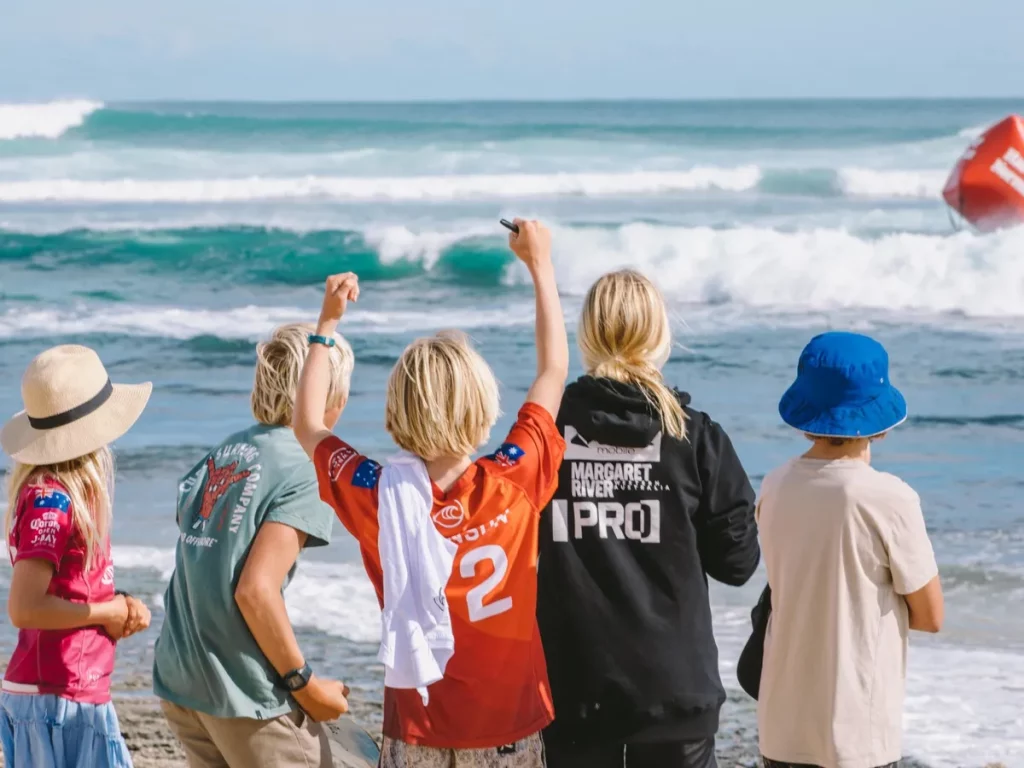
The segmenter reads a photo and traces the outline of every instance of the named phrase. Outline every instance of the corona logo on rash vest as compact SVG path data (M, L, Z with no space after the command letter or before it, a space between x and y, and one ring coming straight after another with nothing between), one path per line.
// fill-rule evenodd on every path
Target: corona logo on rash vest
M954 168L943 190L943 197L949 206L980 231L989 232L1000 228L1024 223L1024 118L1013 115L990 128L971 144Z

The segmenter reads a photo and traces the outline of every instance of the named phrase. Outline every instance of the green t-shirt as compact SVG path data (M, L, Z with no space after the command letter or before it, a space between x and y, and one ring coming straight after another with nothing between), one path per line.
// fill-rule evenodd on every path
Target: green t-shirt
M154 691L160 698L216 717L270 719L291 711L294 707L277 674L259 648L235 602L234 593L247 556L260 526L268 521L285 524L308 535L306 546L326 545L330 540L334 512L320 500L315 469L289 428L257 425L227 438L191 470L179 484L177 510L179 530L175 569L165 594L165 619L155 650ZM293 568L284 586L292 580Z

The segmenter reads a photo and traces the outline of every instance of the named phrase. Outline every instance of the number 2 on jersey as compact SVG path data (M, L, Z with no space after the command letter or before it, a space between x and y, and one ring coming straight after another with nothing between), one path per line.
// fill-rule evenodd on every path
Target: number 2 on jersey
M513 604L512 598L508 596L493 601L485 605L483 601L488 594L500 584L508 568L508 560L505 552L499 545L484 545L468 551L462 559L459 569L463 578L470 579L475 576L477 564L485 560L490 561L493 567L493 573L478 585L467 591L468 614L471 622L477 622L509 611Z

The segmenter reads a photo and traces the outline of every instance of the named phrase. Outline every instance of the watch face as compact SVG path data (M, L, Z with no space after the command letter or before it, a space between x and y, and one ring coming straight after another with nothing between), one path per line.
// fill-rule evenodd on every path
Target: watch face
M301 669L291 672L284 679L285 686L290 690L294 691L302 688L308 681L311 675L311 670L307 666Z

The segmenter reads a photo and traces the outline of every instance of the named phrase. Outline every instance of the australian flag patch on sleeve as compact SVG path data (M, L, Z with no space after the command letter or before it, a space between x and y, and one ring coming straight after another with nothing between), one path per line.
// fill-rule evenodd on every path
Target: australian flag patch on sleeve
M371 489L377 486L382 468L380 464L368 458L362 461L357 467L352 477L352 485L359 488Z
M525 454L525 451L518 446L512 443L503 443L495 452L487 457L489 459L504 467L511 467L517 464Z
M69 496L60 491L51 489L38 493L33 502L33 508L38 509L50 509L57 510L63 513L67 513L71 505L71 501Z

